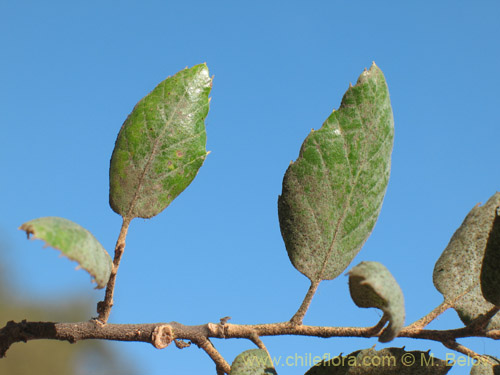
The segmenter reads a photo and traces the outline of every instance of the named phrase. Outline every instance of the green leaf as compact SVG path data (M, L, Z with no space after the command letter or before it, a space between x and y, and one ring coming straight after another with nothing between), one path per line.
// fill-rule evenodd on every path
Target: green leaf
M118 135L110 164L110 205L115 212L128 219L136 217L147 218L153 217L165 209L193 180L206 157L206 134L204 122L209 110L209 95L212 83L206 64L201 64L188 69L183 70L162 82L150 93L139 102L125 121Z
M474 359L477 361L473 366L471 370L470 375L496 375L500 374L500 361L496 357L490 356L483 356Z
M236 357L231 366L231 370L230 375L264 375L277 374L275 370L270 357L267 351L263 349L252 349L243 352Z
M482 294L487 301L497 306L500 306L500 225L500 207L497 207L494 211L494 217L490 232L486 243L485 254L483 259L481 273L480 277Z
M449 243L435 265L433 275L434 286L443 294L445 300L453 306L462 321L467 324L488 311L494 306L482 296L480 277L483 260L493 224L497 215L497 208L500 204L500 193L496 193L482 206L476 205L469 213L461 225L453 235ZM498 313L488 324L488 329L500 329L500 317Z
M58 217L42 217L25 223L19 228L27 233L29 239L30 234L35 239L40 239L46 242L47 245L59 250L70 259L79 263L80 267L89 272L97 284L97 288L104 288L109 280L112 267L112 261L109 255L106 251L93 235L87 230L79 225L69 220Z
M389 320L389 324L382 332L379 338L379 342L388 342L395 338L403 327L405 318L404 298L400 287L392 275L385 266L377 262L362 262L349 271L349 287L352 299L358 307L367 308L374 307L382 310Z
M333 279L343 272L359 251L373 229L381 208L389 178L394 129L392 112L387 85L381 70L374 63L369 70L362 73L355 86L348 89L343 98L339 110L332 113L319 130L311 132L303 143L297 160L291 163L284 175L282 193L278 200L278 212L281 231L292 265L312 281Z
M346 356L338 356L326 361L320 362L309 370L305 375L392 375L439 375L448 373L451 367L447 362L432 356L429 352L413 351L406 351L402 348L387 348L377 351L373 348L353 352Z

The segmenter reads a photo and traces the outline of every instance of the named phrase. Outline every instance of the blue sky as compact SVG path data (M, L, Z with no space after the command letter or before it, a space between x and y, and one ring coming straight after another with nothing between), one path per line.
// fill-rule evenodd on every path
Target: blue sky
M382 262L398 280L405 295L408 324L426 314L443 300L431 282L434 263L469 210L500 189L498 146L500 135L497 113L500 103L499 2L433 1L406 2L330 1L299 2L171 1L33 2L4 0L0 5L0 31L2 48L0 97L2 136L0 155L3 164L1 239L17 293L61 305L69 295L100 300L104 292L93 289L89 276L52 250L44 250L41 243L28 242L17 226L40 216L62 216L88 228L111 253L122 221L108 206L108 166L117 133L136 102L167 77L188 66L206 62L214 78L211 107L206 123L210 154L193 183L162 214L150 220L133 220L117 282L115 304L110 321L118 323L177 321L186 324L202 324L229 315L234 323L245 324L287 321L297 309L310 283L290 264L278 227L277 200L284 172L311 128L318 128L340 101L350 82L375 61L385 74L391 95L396 128L391 177L380 218L370 239L349 268L366 259ZM368 326L377 322L381 314L375 309L358 309L350 299L346 277L321 284L304 323L318 325ZM211 360L199 348L157 350L146 344L116 343L146 374L213 372ZM330 339L283 337L263 340L273 356L335 355L373 346L377 339ZM444 358L447 352L441 345L429 341L399 339L389 345L424 350ZM214 341L228 361L253 344L244 340ZM461 341L479 352L499 355L500 344L484 338ZM431 327L448 328L461 326L454 311L448 311ZM309 366L277 367L279 374L303 374ZM449 374L465 374L470 370L458 367Z

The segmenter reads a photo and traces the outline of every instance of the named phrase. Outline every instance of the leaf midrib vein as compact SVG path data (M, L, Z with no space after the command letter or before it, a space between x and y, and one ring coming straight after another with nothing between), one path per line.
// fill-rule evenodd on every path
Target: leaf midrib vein
M365 168L367 160L366 159L366 147L363 148L365 159L361 162L355 177L351 185L350 183L351 189L347 199L344 205L342 215L338 220L335 229L334 235L332 241L324 259L322 267L318 275L317 280L322 280L324 272L328 263L337 241L337 237L339 233L342 224L351 205L351 201L353 192L357 184L361 171ZM348 152L346 139L342 128L338 120L340 135L344 141L344 149L347 160L348 158ZM363 125L359 111L359 103L356 96L354 96L356 103L356 114ZM348 165L350 165L350 161L348 160Z
M142 172L133 198L130 204L130 207L125 217L131 219L131 216L134 209L139 196L139 192L142 188L145 177L150 168L153 159L157 152L156 150L163 137L163 136L166 131L167 127L171 124L176 113L180 106L181 102L184 103L187 93L185 89L180 98L175 105L169 120L167 120L160 133L153 145L151 152ZM165 85L162 85L162 98L165 98ZM165 113L162 111L160 115L163 117ZM184 87L186 87L184 79ZM146 122L145 120L145 125L147 125Z

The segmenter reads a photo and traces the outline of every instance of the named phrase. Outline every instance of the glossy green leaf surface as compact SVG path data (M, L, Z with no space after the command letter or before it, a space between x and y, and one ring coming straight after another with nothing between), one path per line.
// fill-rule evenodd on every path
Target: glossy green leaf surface
M112 267L112 261L110 256L94 236L89 231L77 224L69 220L58 217L43 217L25 223L19 228L27 233L28 237L31 235L33 239L40 239L46 242L47 245L59 250L70 259L75 261L93 277L97 284L97 288L104 288L109 280Z
M470 375L500 375L500 359L490 356L481 356L480 358L476 358L476 362L473 366L470 372Z
M188 69L183 70L161 82L156 88L139 102L125 121L118 135L110 164L110 205L115 212L126 218L131 219L135 217L148 218L155 216L166 208L193 180L206 157L206 134L204 121L209 111L209 95L212 83L206 64L201 64Z
M389 319L389 325L380 333L379 342L388 342L395 338L404 325L405 315L404 297L399 285L387 268L379 262L368 262L364 261L349 271L349 287L351 296L356 305L363 308L380 308Z
M313 281L328 279L333 279L343 272L359 251L373 229L379 214L389 179L394 130L392 112L387 84L381 70L374 64L369 70L362 73L355 86L349 88L343 98L339 110L332 113L319 130L311 132L304 141L297 160L291 163L284 175L282 193L278 200L278 212L281 231L289 257L294 267Z
M413 351L406 351L402 348L387 348L377 351L373 348L356 351L346 356L338 356L326 361L321 362L306 372L306 375L410 375L444 375L452 368L446 362L429 354L429 352Z
M233 362L231 366L231 370L230 375L275 375L277 374L275 370L270 357L266 350L260 349L253 349L242 352L238 355Z
M500 204L500 193L495 193L483 206L477 205L470 211L461 225L453 235L449 243L436 263L433 274L434 285L447 301L452 305L459 315L460 319L466 324L490 310L494 306L483 297L481 289L480 275L488 241L497 213L497 208ZM489 329L500 329L500 317L498 313L488 324Z

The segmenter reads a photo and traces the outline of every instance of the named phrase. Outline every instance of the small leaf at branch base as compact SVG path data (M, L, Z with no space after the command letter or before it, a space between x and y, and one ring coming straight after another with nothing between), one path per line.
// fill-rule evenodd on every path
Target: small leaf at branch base
M482 356L479 358L475 358L476 362L473 366L471 370L470 375L500 375L500 360L495 357L491 356Z
M24 223L19 229L24 230L28 236L32 235L36 239L40 239L45 241L47 245L59 250L70 259L79 263L80 267L88 271L95 280L97 284L97 288L104 288L109 280L112 267L112 261L108 253L91 233L79 225L69 220L58 217L44 217Z
M243 352L238 355L232 363L230 375L277 375L270 357L267 351L263 349L252 349Z
M346 356L338 356L326 361L320 362L309 370L305 375L444 375L451 369L451 365L447 364L447 362L432 356L429 352L413 351L406 351L401 348L387 348L377 351L373 348L353 352Z
M136 217L149 218L161 213L192 181L206 158L206 134L204 121L209 111L209 95L212 83L206 64L201 64L188 69L183 70L161 82L151 93L139 101L124 123L118 135L110 164L110 205L115 212L128 219Z
M379 338L379 342L388 342L395 338L403 327L405 318L404 298L400 287L390 272L381 263L375 262L362 262L349 271L349 287L352 299L358 307L367 308L374 307L382 310L389 320L389 324L382 332Z
M467 324L495 307L485 299L481 290L481 272L483 261L490 236L497 214L497 209L500 205L500 193L496 192L483 206L476 205L468 214L461 225L453 235L449 243L436 263L433 274L433 279L435 287L454 308L462 321ZM488 324L487 329L500 329L500 314L497 314ZM486 274L492 275L488 270L484 277L486 280Z
M310 133L303 143L297 160L289 165L283 179L282 193L278 200L278 210L280 227L289 257L295 268L313 281L333 279L343 272L360 250L372 231L379 214L389 179L394 130L392 110L387 85L382 71L375 64L368 70L361 74L356 85L348 89L343 98L339 110L332 113L320 129Z

